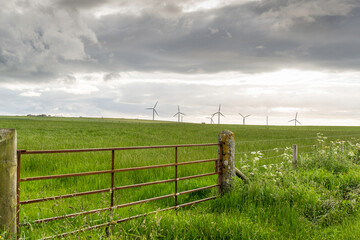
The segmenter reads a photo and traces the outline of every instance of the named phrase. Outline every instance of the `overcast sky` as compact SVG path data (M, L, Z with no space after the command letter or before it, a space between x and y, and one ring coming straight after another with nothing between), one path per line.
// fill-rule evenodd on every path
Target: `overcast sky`
M152 119L152 112L146 109L159 101L157 108L158 119L176 121L175 115L178 104L186 122L209 122L210 115L218 110L219 103L224 116L222 123L243 123L239 113L252 115L246 119L246 124L265 124L268 115L270 124L290 125L289 121L298 112L298 120L305 125L360 125L360 0L204 0L190 1L134 0L130 1L114 0L10 0L0 2L0 115L50 114L57 116L71 116L114 117Z

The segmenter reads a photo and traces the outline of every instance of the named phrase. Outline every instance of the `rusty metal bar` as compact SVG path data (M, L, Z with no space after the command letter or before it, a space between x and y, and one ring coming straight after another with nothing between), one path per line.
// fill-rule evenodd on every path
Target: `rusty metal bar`
M194 161L182 162L175 164L179 166L182 165L186 165L198 163L213 162L218 160L217 157L216 159L213 159L199 160Z
M178 178L178 181L186 180L196 178L208 176L219 174L216 172L212 172L214 173L208 173L196 175L189 176Z
M185 147L193 147L212 146L216 146L220 144L218 143L207 143L205 144L190 144L170 145L149 146L140 146L128 147L108 148L100 148L80 149L73 149L53 150L34 150L24 151L23 154L40 154L59 153L67 153L86 152L107 151L131 150L146 149L155 149L164 148Z
M212 188L219 186L218 184L214 184L216 185L212 185L204 187L193 189L184 191L177 193L176 192L176 196L177 196L190 193L199 191Z
M222 194L222 188L223 172L223 142L220 142L219 146L219 150L218 167L218 179L217 183L219 186L218 190L219 194Z
M216 196L212 196L214 197L210 197L202 199L187 203L183 204L177 206L176 208L179 208L192 205L202 202L214 199L216 199Z
M159 210L133 216L106 223L100 224L85 228L66 233L64 233L57 235L44 238L41 239L43 240L57 238L64 237L82 232L108 226L127 221L153 214L155 214L159 212L166 211L183 207L196 204L202 202L214 199L216 199L216 196L212 196L214 197L211 197L195 201L167 208L166 208Z
M176 208L174 207L175 206L171 207L143 214L136 215L126 218L125 218L110 222L96 225L89 227L77 230L70 232L64 233L57 235L52 236L43 238L41 238L41 240L45 240L50 239L64 237L82 232L83 232L107 226L112 225L130 220L131 220L153 214L164 211L170 210Z
M48 201L62 199L74 197L87 195L100 193L105 192L111 192L111 188L109 188L107 189L94 190L90 191L77 193L63 195L50 197L37 199L33 199L29 200L21 201L20 202L21 205L34 203Z
M54 217L43 219L36 220L31 223L34 223L35 224L47 222L57 220L74 217L83 215L87 215L100 212L126 207L144 203L167 198L172 197L175 195L173 194L168 194L170 195L165 195L157 197L146 199L128 203L123 204L119 205L116 205L112 207L105 208L92 210L84 212L75 213L61 216ZM21 225L25 225L27 224L23 224Z
M177 205L177 195L178 179L178 164L177 166L178 162L178 149L179 148L175 147L175 164L176 164L174 168L175 172L175 183L174 185L175 189L174 204L175 208Z
M207 159L205 160L199 160L186 162L178 163L174 163L158 165L146 166L130 168L119 169L111 170L106 170L89 172L75 173L57 175L41 176L37 177L21 178L20 180L21 182L30 181L41 180L58 178L71 177L79 176L92 175L103 174L121 172L139 170L156 168L169 167L177 165L185 165L198 163L202 163L214 161L216 161L219 159Z
M113 221L113 215L114 197L114 172L111 172L111 183L110 200L110 211L109 213L110 217L110 221ZM114 170L115 168L115 151L113 150L110 152L112 153L111 162L111 170ZM111 229L110 227L112 226L108 226L105 231L106 231L107 236L111 235L110 234Z
M107 188L107 189L94 190L85 192L76 193L57 196L55 196L44 198L27 200L23 201L19 201L20 206L21 205L34 203L48 201L61 199L74 197L87 195L100 193L107 192L111 192L111 188ZM202 177L214 175L219 174L214 172L215 173L208 173L196 175L189 176L175 179L170 179L151 182L142 183L117 187L114 187L113 190L114 191L125 189L133 188L137 187L146 186L164 183L179 181L185 180Z
M175 195L173 194L167 194L169 195L165 195L151 198L142 200L140 200L133 202L123 204L114 206L113 209L115 209L131 206L135 205L149 202L157 200L159 200L167 198L172 197Z
M163 180L151 182L142 183L130 185L121 186L119 187L115 187L114 190L118 190L131 188L145 186L159 184L164 183L173 182L176 180L174 179L166 179L168 180Z
M114 205L114 172L111 173L111 198L110 207L112 208ZM112 156L111 167L112 171L115 169L115 152L116 151L112 150ZM112 218L110 218L112 221L113 214L112 209L110 212L110 217Z
M17 203L16 208L16 239L19 239L19 231L20 213L20 180L21 160L21 155L22 151L17 151L17 171L16 194L17 194L16 199Z

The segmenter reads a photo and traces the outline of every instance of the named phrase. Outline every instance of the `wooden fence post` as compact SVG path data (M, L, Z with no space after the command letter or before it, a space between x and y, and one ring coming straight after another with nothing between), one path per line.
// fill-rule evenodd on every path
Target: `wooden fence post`
M293 144L295 145L292 145L293 155L292 164L294 169L298 168L297 167L298 155L298 148L297 144Z
M221 194L227 193L231 191L233 186L233 182L235 175L235 134L228 130L224 130L218 135L218 139L220 146L219 145L218 155L220 160L219 162L218 169L219 173L218 180L219 187L218 188L218 193Z
M10 239L16 237L16 213L17 197L16 193L17 185L16 187L17 171L17 135L15 129L0 129L0 231L6 231L6 238Z

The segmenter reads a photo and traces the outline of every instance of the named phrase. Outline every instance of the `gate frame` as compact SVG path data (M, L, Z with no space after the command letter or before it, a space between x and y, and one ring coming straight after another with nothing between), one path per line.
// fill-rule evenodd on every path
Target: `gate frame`
M0 147L8 148L14 145L13 153L14 157L12 165L16 165L14 169L14 177L7 179L8 183L16 186L16 194L4 196L10 199L6 206L10 204L11 200L17 203L7 207L17 215L8 223L0 223L0 227L5 231L7 237L15 236L19 239L19 226L24 225L20 223L20 206L26 204L80 196L105 192L110 192L110 207L65 215L44 219L35 220L34 223L40 223L104 211L110 211L110 222L105 223L54 236L48 237L43 239L49 239L55 237L61 237L96 228L107 226L145 216L159 212L183 207L214 199L218 196L214 196L179 205L177 202L177 196L207 189L217 187L219 195L232 191L232 182L235 175L235 170L234 166L235 160L235 141L234 134L227 130L221 132L218 137L218 143L194 144L171 145L149 146L129 147L107 148L74 149L56 150L35 150L31 151L25 150L17 150L16 145L17 139L16 134L16 130L0 129L0 140L2 140L3 132L14 131L13 140L8 142L0 141ZM62 153L85 152L97 152L100 151L111 151L111 170L96 171L34 177L20 178L21 161L21 156L29 154L49 154ZM108 188L76 193L43 198L20 201L20 182L59 178L103 174L111 173L111 187ZM130 168L115 169L115 151L142 149L158 149L161 148L174 148L175 152L175 158L174 163L136 167ZM114 206L114 191L124 189L158 184L167 182L174 182L174 193L119 205ZM115 187L114 176L115 172L132 171L163 167L174 167L174 178L163 180L129 185L125 186ZM112 213L114 209L161 199L174 197L174 206L166 208L156 211L113 221ZM204 147L206 146L218 146L218 157L213 159L198 160L178 163L178 148L191 147ZM215 171L210 173L194 175L178 178L178 166L205 162L215 162ZM217 184L193 189L181 192L178 192L177 185L178 181L214 175L218 175ZM12 160L3 157L0 153L0 171L9 171L7 163ZM0 221L7 213L0 208Z
M19 238L19 227L25 225L20 223L20 206L22 205L41 202L74 197L100 193L105 192L110 192L110 207L69 214L55 217L34 220L33 223L41 223L79 216L91 214L104 211L109 211L111 218L110 222L100 224L89 227L44 238L42 239L49 239L61 237L102 227L107 227L119 223L156 213L173 209L177 209L183 207L214 199L217 197L214 196L179 205L177 202L177 196L216 187L221 189L221 183L193 189L178 193L177 186L178 181L191 179L214 175L221 175L220 171L222 164L221 154L218 158L183 162L178 163L178 148L193 147L218 146L219 151L222 152L222 143L210 143L206 144L195 144L173 145L152 146L130 147L108 148L77 149L57 150L37 150L33 151L21 150L17 150L17 207L16 228L17 238ZM22 178L20 177L21 155L38 154L73 153L84 152L98 152L100 151L111 151L111 170L107 170L75 173L43 176ZM22 182L61 178L105 174L111 173L111 187L109 188L56 196L20 201L20 183ZM159 149L162 148L175 148L175 159L173 163L127 168L115 169L115 151L127 150L150 149ZM170 194L146 199L114 206L114 191L131 188L159 184L169 182L174 182L174 193ZM114 186L114 173L119 172L142 170L163 167L174 167L175 170L173 179L169 179L151 182L147 182L117 187ZM155 211L116 220L112 220L112 213L114 209L125 207L148 202L162 199L174 197L174 206ZM208 173L188 176L179 178L177 166L207 162L215 162L215 171Z

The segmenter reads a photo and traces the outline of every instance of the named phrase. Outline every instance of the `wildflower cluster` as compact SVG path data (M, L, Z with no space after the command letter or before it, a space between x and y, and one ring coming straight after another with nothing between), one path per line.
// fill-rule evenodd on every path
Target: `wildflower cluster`
M241 169L245 170L246 169L250 169L253 171L249 173L253 177L258 170L258 169L254 167L254 166L258 164L258 163L263 157L263 153L260 151L253 151L251 152L250 153L250 161L248 161L248 157L247 154L244 154L246 164L241 167ZM252 164L252 168L249 163L251 160Z
M270 181L279 182L284 172L288 170L291 162L292 156L292 149L289 147L285 148L283 153L279 155L280 148L275 148L271 150L266 150L272 152L277 155L271 158L275 160L277 159L282 161L279 163L272 163L260 165L265 162L260 160L268 159L264 155L264 153L260 151L254 151L250 153L251 158L249 163L242 166L241 169L244 171L248 170L249 177L254 177L258 175Z
M253 163L254 165L260 160L263 158L263 153L260 151L254 151L250 153L252 154L251 155L253 158Z
M292 149L291 147L286 147L284 150L284 152L285 153L281 154L281 156L285 162L291 163L292 161Z

